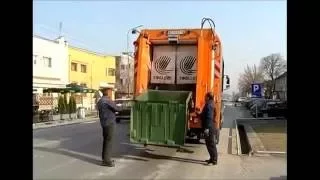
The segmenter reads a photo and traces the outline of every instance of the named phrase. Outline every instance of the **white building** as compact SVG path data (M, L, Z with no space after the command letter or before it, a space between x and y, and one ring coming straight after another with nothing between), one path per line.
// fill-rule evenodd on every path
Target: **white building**
M44 109L50 109L54 107L57 103L57 94L50 95L42 93L44 88L64 88L68 82L68 45L62 36L56 40L52 40L48 39L38 36L34 35L33 38L33 89L34 96L38 99L39 105L39 110Z
M129 91L130 96L131 95L133 94L134 78L134 61L133 57L126 55L122 55L120 56L116 56L116 98L127 96Z
M33 88L39 93L41 93L43 88L49 88L56 87L54 88L63 87L68 83L68 45L62 36L56 40L51 40L38 36L33 35Z

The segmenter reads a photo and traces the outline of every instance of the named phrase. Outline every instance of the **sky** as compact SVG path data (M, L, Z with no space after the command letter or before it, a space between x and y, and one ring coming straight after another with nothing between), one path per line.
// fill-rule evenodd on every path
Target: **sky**
M279 53L287 59L286 50L287 52L286 41L287 36L286 23L286 1L277 0L261 1L257 0L247 1L177 1L109 1L105 0L87 1L82 0L66 1L33 0L33 34L39 35L50 39L54 39L58 37L60 33L59 23L62 22L61 34L65 36L66 40L72 45L107 54L116 55L126 51L127 41L127 32L131 28L141 25L145 28L200 28L201 20L204 17L209 17L213 19L216 26L216 30L222 41L225 64L225 74L230 75L231 86L227 93L230 94L234 91L239 91L237 86L239 74L243 72L245 67L249 65L259 64L261 58L272 53ZM130 38L130 46L136 37L133 34Z

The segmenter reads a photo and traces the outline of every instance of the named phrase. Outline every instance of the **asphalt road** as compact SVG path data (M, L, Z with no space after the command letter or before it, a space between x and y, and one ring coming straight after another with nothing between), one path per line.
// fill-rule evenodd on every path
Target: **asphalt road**
M186 147L189 151L182 153L173 148L152 146L145 148L139 145L134 145L130 144L128 135L129 129L129 122L123 122L117 125L116 134L113 149L113 155L116 163L116 167L112 168L100 166L101 162L101 156L102 134L99 122L93 122L41 129L34 130L33 135L34 146L33 151L33 167L34 179L137 179L142 179L146 180L153 179L180 178L205 178L216 177L235 178L243 176L247 179L250 179L250 173L254 172L252 176L253 179L261 176L261 171L267 169L270 174L266 174L265 177L272 177L273 173L277 178L283 171L278 167L273 165L275 159L264 159L259 161L258 164L264 163L264 166L257 170L255 165L252 165L253 159L244 159L238 156L229 156L227 151L228 141L230 140L228 136L229 129L233 124L233 120L238 117L246 117L239 109L232 107L226 107L225 111L224 128L225 132L221 132L218 152L221 161L214 172L212 167L205 166L204 160L208 158L205 146L202 144L187 144ZM275 161L283 167L284 161L283 159ZM271 165L267 165L270 160ZM244 165L249 167L243 168Z
M102 134L99 122L87 123L57 127L35 130L33 134L34 148L33 147L34 171L34 179L97 179L107 177L113 178L115 175L119 178L129 178L133 175L137 178L143 178L157 171L158 165L165 164L166 159L176 154L176 149L152 146L150 150L138 145L130 145L128 136L129 122L123 122L117 125L116 134L113 149L113 156L116 162L116 168L100 167L101 161ZM144 169L144 171L137 174L140 169ZM156 154L152 153L156 150Z
M233 120L237 119L238 118L252 118L249 111L247 111L245 107L241 107L241 106L234 107L234 103L227 102L229 103L225 103L225 107L223 117L224 115L224 119L223 126L225 128L234 128L234 124L235 125Z

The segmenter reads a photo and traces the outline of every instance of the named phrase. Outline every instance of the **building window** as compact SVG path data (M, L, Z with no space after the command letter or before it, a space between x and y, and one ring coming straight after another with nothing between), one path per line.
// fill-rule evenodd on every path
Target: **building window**
M106 73L107 76L115 76L115 69L113 68L107 68Z
M44 66L47 67L52 67L52 58L48 57L43 57Z
M73 63L72 61L71 66L71 71L77 71L77 63Z
M121 70L125 70L125 65L121 65Z
M37 60L37 55L33 55L33 64L36 64Z
M81 64L81 71L82 73L86 73L87 71L87 65L85 65Z

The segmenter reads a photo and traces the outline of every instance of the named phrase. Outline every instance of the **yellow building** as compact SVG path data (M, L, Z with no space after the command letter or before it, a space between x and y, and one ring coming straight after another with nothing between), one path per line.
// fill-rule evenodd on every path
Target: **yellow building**
M116 67L115 56L109 56L101 54L87 50L71 46L69 46L69 82L74 83L85 86L88 88L97 89L103 84L107 84L114 88L116 79L115 76L115 69ZM83 96L83 106L89 109L94 107L94 99L92 99L93 95L92 94L88 94Z

